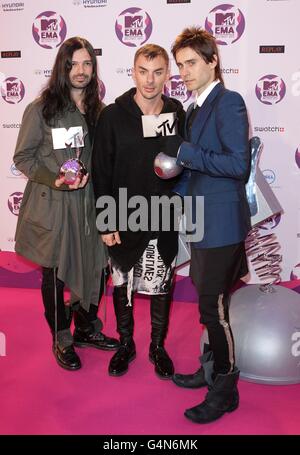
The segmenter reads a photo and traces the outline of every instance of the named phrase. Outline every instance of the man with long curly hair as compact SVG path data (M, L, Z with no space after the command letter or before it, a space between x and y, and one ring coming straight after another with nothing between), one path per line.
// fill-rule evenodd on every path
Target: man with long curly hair
M53 353L59 365L67 370L78 370L81 366L80 360L73 346L89 346L105 350L113 350L118 348L118 341L107 337L101 332L102 322L97 318L98 304L103 292L106 261L105 248L96 229L93 189L89 178L92 146L94 128L102 106L99 96L99 88L95 53L90 43L83 38L73 37L64 42L59 49L48 85L37 99L28 105L24 113L15 151L14 160L16 167L28 177L28 181L22 202L16 232L16 252L42 266L42 297L45 310L45 316L53 336ZM66 306L64 302L64 285L70 289L71 293L70 305ZM69 329L74 312L75 331L73 335Z

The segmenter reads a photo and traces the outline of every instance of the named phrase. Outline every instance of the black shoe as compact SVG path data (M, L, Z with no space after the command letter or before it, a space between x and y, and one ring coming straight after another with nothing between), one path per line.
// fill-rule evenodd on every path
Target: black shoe
M128 371L128 363L135 359L136 355L135 342L132 340L128 342L121 345L110 361L108 371L110 376L120 376L124 374Z
M205 379L203 366L202 368L201 366L194 374L182 375L184 374L175 374L172 378L172 380L177 386L185 388L192 388L192 389L204 387L208 385Z
M225 408L222 404L219 408L213 407L207 398L205 401L198 405L192 408L188 409L184 412L185 417L194 422L202 424L213 422L221 417L226 413L230 413L237 409L239 405L239 395L238 390L234 390L232 398L229 404Z
M74 345L78 347L92 347L103 350L109 351L118 349L120 345L119 341L116 339L108 337L101 332L92 333L88 332L83 332L76 328L73 335Z
M163 346L150 346L149 355L149 359L155 366L155 372L160 379L171 379L174 373L174 368L173 363L171 359L166 351Z
M77 370L81 368L81 362L79 357L75 351L73 345L68 346L64 348L60 348L59 346L55 347L55 345L53 345L52 349L57 362L61 367L67 370Z
M237 383L239 376L239 371L236 367L232 373L224 374L218 374L215 379L212 386L209 387L209 391L206 396L204 401L198 405L192 408L186 410L184 414L188 419L201 424L213 422L221 417L226 413L230 413L237 409L239 405L239 395L237 387Z

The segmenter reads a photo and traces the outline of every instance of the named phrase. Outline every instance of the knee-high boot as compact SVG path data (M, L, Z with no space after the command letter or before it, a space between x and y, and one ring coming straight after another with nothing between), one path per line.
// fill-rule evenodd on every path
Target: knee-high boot
M109 366L109 375L114 376L120 376L124 374L128 371L128 365L136 356L135 344L133 338L134 319L133 318L133 306L128 306L127 290L127 286L115 286L113 293L113 301L117 324L117 330L120 336L120 346L118 350L111 359Z
M155 373L162 379L170 379L174 373L174 367L172 361L164 347L164 343L167 333L169 322L169 318L171 302L171 296L167 293L162 295L152 295L151 298L150 310L151 316L151 342L149 352L149 359L155 366Z

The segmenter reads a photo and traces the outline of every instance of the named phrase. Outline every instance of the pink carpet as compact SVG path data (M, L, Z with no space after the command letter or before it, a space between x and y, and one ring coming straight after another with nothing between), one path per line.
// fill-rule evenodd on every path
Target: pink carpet
M84 367L76 372L65 371L56 364L50 348L50 335L45 324L39 290L0 288L0 335L2 342L2 355L0 359L0 434L35 435L47 434L152 435L249 435L274 434L281 435L300 434L300 385L280 386L267 386L240 381L241 404L238 410L216 422L202 426L189 422L183 415L183 410L200 402L205 394L205 390L189 390L177 388L172 382L159 380L154 374L152 365L147 358L150 332L149 303L147 299L137 299L135 307L137 358L132 362L128 374L118 378L108 377L107 368L111 353L88 349L78 350ZM167 347L178 372L191 372L198 368L199 324L196 304L177 301L173 306ZM107 297L106 335L116 335L111 297ZM6 340L6 356L2 356L4 335Z

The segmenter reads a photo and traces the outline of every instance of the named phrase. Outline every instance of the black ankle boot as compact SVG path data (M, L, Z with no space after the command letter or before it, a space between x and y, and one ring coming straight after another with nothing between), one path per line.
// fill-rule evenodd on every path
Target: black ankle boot
M108 371L110 376L121 376L127 372L129 363L136 357L136 350L133 338L133 329L134 325L133 312L133 307L128 305L127 290L127 286L115 286L113 293L113 301L117 324L117 330L120 336L120 346L118 350L114 355L110 361Z
M151 343L149 351L149 359L155 366L155 372L160 379L171 379L174 373L174 368L173 363L167 352L163 346L158 346Z
M172 361L164 347L164 340L165 340L168 328L171 299L170 294L166 294L162 295L155 295L151 296L150 312L151 314L151 325L152 329L151 334L151 342L149 352L149 359L155 366L155 373L162 379L170 379L174 373L174 367Z
M136 355L136 350L134 341L132 339L125 341L121 342L121 344L118 350L114 355L110 361L109 366L109 375L114 376L120 376L124 374L128 371L128 367L130 362L135 359Z
M74 342L75 346L80 347L93 347L97 349L109 351L118 349L120 343L116 339L108 337L99 330L95 330L93 322L88 319L88 312L81 308L77 309L79 310L74 311L74 319L75 329L73 335Z
M223 416L226 412L230 413L237 409L239 404L239 392L238 394L237 384L239 376L239 371L236 367L232 373L224 374L217 374L212 386L209 387L209 391L206 396L204 401L198 405L185 411L184 415L189 419L197 423L208 423L218 419Z
M185 375L181 374L174 374L172 380L177 386L185 388L199 388L207 386L212 374L213 370L213 354L209 347L208 349L205 344L204 350L204 354L200 358L201 367L193 374L189 374Z

